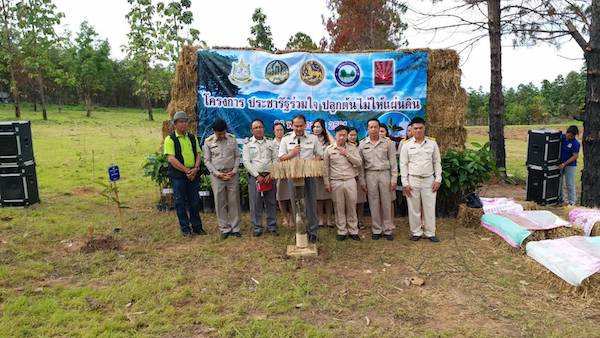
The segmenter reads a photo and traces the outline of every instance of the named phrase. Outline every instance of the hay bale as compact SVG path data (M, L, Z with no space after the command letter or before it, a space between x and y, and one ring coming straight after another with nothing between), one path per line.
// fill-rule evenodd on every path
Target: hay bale
M537 203L530 201L514 201L519 204L523 207L524 210L543 210Z
M545 235L545 239L555 239L568 237L575 236L582 236L584 235L583 230L576 227L559 227L557 228L544 231Z
M481 218L484 214L483 209L481 208L471 208L464 204L460 204L457 215L458 224L468 228L479 228L481 223Z
M197 133L197 115L196 111L197 97L197 52L199 47L191 46L187 45L182 47L176 67L174 80L172 82L170 99L167 109L168 117L169 122L176 111L183 111L190 117L190 125L189 123L190 132ZM165 129L165 125L163 122L163 140L166 136L165 131L172 131L171 126Z
M466 130L464 126L464 119L467 108L467 93L461 86L461 71L459 67L460 57L456 51L449 49L406 49L397 51L410 53L426 51L428 55L427 88L427 101L426 110L428 126L428 135L436 139L442 153L449 149L464 149L464 144L466 140ZM175 78L172 83L171 94L171 100L167 108L169 121L176 111L185 111L191 119L190 132L197 132L197 114L196 110L197 98L197 52L199 47L194 46L183 46L176 67ZM163 139L171 130L171 125L163 125ZM280 51L281 54L296 51ZM363 53L366 51L355 51Z
M528 256L528 264L529 269L535 277L548 287L566 295L579 296L583 298L594 297L594 298L600 295L600 273L597 273L584 280L580 286L576 287L568 283L556 275L533 259Z

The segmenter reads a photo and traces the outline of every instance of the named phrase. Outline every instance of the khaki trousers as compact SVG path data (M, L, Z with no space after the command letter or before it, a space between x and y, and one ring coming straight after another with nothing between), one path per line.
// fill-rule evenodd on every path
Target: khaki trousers
M434 176L424 178L409 175L408 178L409 184L412 189L412 196L407 198L408 209L410 229L412 236L420 236L424 235L427 237L435 236L436 224L435 214L436 204L436 197L437 193L432 192L432 185L434 181ZM421 223L421 214L423 214L423 226Z
M376 171L366 171L365 176L369 207L371 215L372 225L372 234L378 234L391 235L394 228L391 216L391 191L390 193L391 175L389 170Z
M239 184L239 177L237 173L228 181L224 181L211 174L211 185L214 196L215 206L218 222L220 233L240 232L240 216L241 212Z
M340 180L331 180L332 196L336 212L335 213L335 217L337 229L337 233L340 235L353 235L358 234L358 221L356 211L357 189L356 178L350 178L352 179Z

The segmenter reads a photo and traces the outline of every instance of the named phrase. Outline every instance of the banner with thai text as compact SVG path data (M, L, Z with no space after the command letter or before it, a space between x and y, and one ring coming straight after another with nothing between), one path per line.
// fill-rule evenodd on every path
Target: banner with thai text
M256 117L264 121L266 134L272 136L272 125L276 122L281 122L291 130L291 118L298 113L306 116L309 129L313 120L320 118L325 119L327 129L331 132L340 124L358 129L360 139L366 135L366 123L369 119L376 118L387 126L392 137L403 137L409 121L415 116L426 117L427 67L428 54L424 52L405 52L325 53L313 53L297 52L277 54L251 50L201 49L198 53L198 132L201 142L212 133L211 126L214 119L221 118L227 122L229 129L240 141L251 136L250 123Z

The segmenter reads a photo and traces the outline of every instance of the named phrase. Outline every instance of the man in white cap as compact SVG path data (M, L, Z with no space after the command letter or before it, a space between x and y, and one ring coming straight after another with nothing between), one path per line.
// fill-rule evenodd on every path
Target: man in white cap
M179 111L174 114L172 121L175 131L167 136L164 141L164 154L167 155L168 163L168 175L170 179L173 190L175 208L179 222L181 231L183 236L189 237L193 234L202 235L207 235L203 228L199 213L200 209L199 188L199 171L201 159L200 154L200 147L196 136L188 132L188 117L185 112Z

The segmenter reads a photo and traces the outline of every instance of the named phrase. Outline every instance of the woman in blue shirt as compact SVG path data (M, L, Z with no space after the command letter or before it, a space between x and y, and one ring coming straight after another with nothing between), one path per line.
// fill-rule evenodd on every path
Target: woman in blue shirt
M561 164L559 165L562 175L560 180L559 197L560 201L564 201L563 196L563 183L566 184L568 197L568 201L569 205L576 205L576 190L575 183L577 160L580 148L580 144L577 139L579 132L577 126L572 125L568 128L566 134L561 135L561 149L560 160Z

